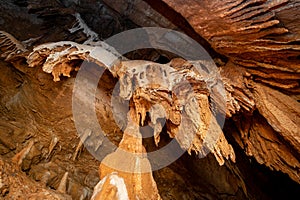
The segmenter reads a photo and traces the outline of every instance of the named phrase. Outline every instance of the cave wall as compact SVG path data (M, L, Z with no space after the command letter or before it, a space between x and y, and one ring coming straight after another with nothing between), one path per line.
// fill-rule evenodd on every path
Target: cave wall
M216 31L217 25L213 25L206 29L198 29L199 24L217 23L220 17L226 25L228 19L222 15L225 11L216 12L219 18L214 18L198 21L208 7L215 6L206 1L201 4L170 1L161 2L157 4L149 1L133 1L124 1L124 4L118 4L107 1L86 1L78 3L74 1L43 1L43 6L37 1L15 1L5 0L0 6L0 18L1 30L9 32L20 40L39 37L33 45L56 41L69 40L81 43L86 39L84 34L77 32L71 35L68 31L75 21L73 14L79 12L90 27L100 35L102 39L127 29L143 26L159 26L184 31L201 43L213 57L222 60L223 73L236 91L235 96L242 108L231 113L232 117L225 127L225 134L230 142L235 145L235 151L241 151L235 164L230 162L221 168L211 155L199 161L196 157L186 155L171 166L153 173L162 199L239 199L243 198L264 199L282 197L286 195L297 194L299 178L299 152L297 139L299 132L299 93L299 54L298 47L299 33L297 21L299 6L297 2L287 1L277 5L269 5L262 1L255 5L233 5L229 8L232 12L227 16L240 15L243 8L258 7L267 11L261 16L280 21L274 27L270 25L272 32L263 32L258 37L255 33L270 26L255 27L253 32L243 31L233 36L236 26L244 26L244 19L230 21L232 29L228 29L225 33ZM27 178L32 181L28 185L38 185L43 189L29 192L41 194L58 189L63 175L68 172L67 194L74 199L90 199L93 188L99 180L97 171L99 164L83 147L78 148L79 140L72 120L71 99L75 72L70 79L65 78L60 82L53 82L51 75L43 72L41 68L28 68L24 61L13 65L1 60L0 91L1 95L0 150L2 164L8 162L33 141L33 146L22 162L19 173L23 180ZM111 76L107 73L98 92L97 112L99 120L111 135L111 139L117 143L121 140L121 133L112 122L112 113L109 109L110 96L106 94L111 92ZM19 184L15 181L1 178L8 183L0 189L4 197L16 197L17 193L11 188ZM158 12L165 16L180 16L180 21L156 20L162 17ZM241 52L240 45L250 39L256 41ZM142 18L145 7L153 14L148 18ZM241 83L231 83L237 79L232 78L243 72ZM267 45L260 40L270 39L266 49L262 51L258 50ZM291 187L279 187L276 182L282 182ZM246 174L257 174L255 181ZM289 174L290 178L272 170L279 171ZM257 182L263 182L266 186L257 187ZM146 53L136 52L137 58L148 59L137 55ZM245 78L249 81L250 87L245 86ZM257 15L251 16L247 20L253 20ZM205 16L216 16L206 12ZM292 131L287 124L295 127ZM225 5L220 0L216 4ZM168 11L163 14L162 7ZM129 4L133 10L128 11ZM269 168L263 168L259 165L264 165ZM274 15L268 14L269 9ZM12 13L18 14L12 18ZM19 167L9 165L9 168Z

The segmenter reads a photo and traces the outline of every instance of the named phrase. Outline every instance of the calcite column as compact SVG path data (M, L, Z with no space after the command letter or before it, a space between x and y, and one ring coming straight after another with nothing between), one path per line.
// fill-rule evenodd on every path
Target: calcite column
M92 199L98 200L103 199L110 199L114 200L125 199L136 200L134 199L147 200L156 200L161 199L155 182L152 175L151 165L147 157L146 151L142 143L142 136L139 130L139 127L136 120L132 120L129 115L128 123L118 149L114 152L105 157L100 165L99 170L101 180L95 188ZM134 119L134 115L130 115L132 116Z

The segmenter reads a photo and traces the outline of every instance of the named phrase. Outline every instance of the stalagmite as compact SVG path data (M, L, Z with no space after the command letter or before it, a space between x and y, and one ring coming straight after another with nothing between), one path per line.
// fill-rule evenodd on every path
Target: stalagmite
M52 139L48 149L48 153L46 157L46 159L48 159L52 153L54 149L58 143L59 141L57 137L55 136L53 137L52 138Z
M81 137L74 153L72 157L72 160L75 161L77 157L83 146L83 144L86 140L91 134L91 130L89 129L87 129L84 133L82 137Z
M30 151L34 144L34 142L32 139L27 146L18 153L12 158L12 162L17 164L18 166L22 166L21 165L23 161Z
M65 174L63 176L57 189L57 191L61 193L66 194L67 190L67 184L68 176L68 172L65 172Z
M136 120L134 115L134 111L131 111L131 115L129 118L128 124L124 132L123 138L119 145L119 148L114 152L105 157L101 163L99 169L100 179L102 180L101 187L96 187L94 191L95 200L105 199L103 197L111 197L112 200L119 200L118 196L119 192L122 195L128 196L128 199L132 200L138 199L143 200L157 200L161 199L155 182L152 175L151 165L147 157L146 151L142 143L142 137L137 124L136 123L140 120ZM121 188L124 186L115 187L112 181L105 181L110 178L112 173L113 174L117 175L120 180L124 181L126 187L123 191L127 191L127 194L122 193ZM127 199L125 196L124 199Z

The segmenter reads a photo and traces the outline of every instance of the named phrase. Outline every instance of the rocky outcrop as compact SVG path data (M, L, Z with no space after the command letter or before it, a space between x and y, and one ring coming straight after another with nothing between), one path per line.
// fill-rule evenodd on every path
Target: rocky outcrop
M272 169L279 170L289 174L293 180L299 182L299 162L298 158L299 152L299 124L299 111L294 111L299 109L299 69L299 46L298 42L300 35L298 27L298 17L293 14L300 11L300 4L296 1L283 0L279 1L211 1L191 2L187 4L182 1L172 1L164 0L161 6L167 5L184 17L197 33L207 40L217 52L228 57L229 61L225 66L221 68L227 91L232 91L229 103L230 112L229 116L238 112L247 116L257 110L264 119L256 122L255 128L247 127L251 122L243 122L237 119L237 126L242 128L240 136L236 138L249 156L254 156L259 163L267 165ZM264 138L276 137L276 142ZM291 106L284 106L286 101ZM150 5L155 3L148 1ZM267 129L265 122L269 125ZM255 150L258 146L260 150Z
M122 4L106 1L102 2L94 0L82 1L31 1L14 2L7 0L0 7L0 21L11 22L10 12L17 8L19 17L26 20L16 28L5 23L0 34L1 53L6 62L0 61L1 72L0 81L0 132L0 152L2 161L0 191L3 198L33 198L66 199L101 199L105 198L118 199L150 198L157 199L182 199L251 198L255 199L276 197L282 190L271 189L272 193L263 191L256 187L254 179L272 188L274 184L269 171L256 169L256 162L273 170L285 173L295 182L299 183L300 154L299 143L299 43L298 14L300 3L291 0L273 1L193 1L188 3L179 0L145 1L126 1ZM218 104L218 98L213 98L208 86L205 70L197 74L193 67L198 63L177 58L165 52L154 50L143 50L126 54L128 58L145 59L140 61L128 60L111 47L99 40L126 29L146 25L165 27L184 31L202 44L213 56L221 75L213 80L224 82L226 109L220 111L227 119L223 131L214 118L215 111L210 102ZM105 145L92 127L85 127L83 135L77 134L72 115L72 91L76 74L82 63L86 61L97 64L104 71L100 86L96 91L95 101L98 120L110 140L120 148L106 156L100 166L100 181L97 172L99 164L85 148L89 146L96 152L104 153ZM170 142L170 138L175 138L181 148L190 153L172 165L153 173L146 152L159 149ZM120 101L112 96L115 84L120 84L118 91L123 100L130 102L131 115L137 126L149 126L153 136L150 140L141 140L142 131L132 128L130 121L120 116L115 121L111 100ZM121 59L111 68L96 55L97 48L106 50ZM206 144L204 138L212 133L207 131L211 121L215 126L214 131L219 137L212 140L213 147ZM286 178L276 180L286 184L285 195L293 194L299 185L292 183ZM189 86L176 84L182 77L187 78L196 95L186 96ZM142 154L122 162L118 162L123 152ZM108 165L112 160L124 169L135 169L128 172ZM18 191L13 187L20 183L27 186ZM199 162L199 155L207 156L207 151L212 153ZM173 90L182 92L182 99L178 98L179 93L173 94ZM166 58L165 64L154 63ZM167 71L165 67L172 68L176 71ZM252 173L254 178L248 177L246 173ZM30 196L21 196L20 191ZM160 83L160 87L151 83ZM180 124L185 124L182 131ZM122 127L127 128L123 134ZM202 108L197 110L196 104Z
M2 198L19 199L46 199L57 200L61 199L72 200L71 196L67 195L65 191L60 190L56 191L52 191L47 189L38 183L28 178L24 172L20 171L19 166L15 164L22 164L20 163L11 163L11 161L0 159L0 194ZM24 153L23 151L19 153ZM32 142L30 146L32 146Z

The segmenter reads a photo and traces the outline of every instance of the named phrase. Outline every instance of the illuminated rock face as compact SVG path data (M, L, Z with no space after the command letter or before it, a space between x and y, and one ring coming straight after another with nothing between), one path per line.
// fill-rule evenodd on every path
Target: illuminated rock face
M99 192L99 198L112 195L112 193L117 193L113 199L118 199L118 193L123 193L123 195L127 196L128 199L150 199L156 200L161 199L155 182L152 176L152 172L150 163L147 158L147 154L145 149L142 144L142 139L137 125L132 122L127 124L128 125L124 133L123 138L119 145L119 148L113 153L104 158L104 159L100 165L99 172L101 181L104 181L103 189ZM108 184L107 182L105 186L105 179L109 178L113 174L114 174L122 179L126 189L127 194L126 195L124 193L125 190L121 186L115 190L107 190L106 194L102 194L102 191L104 191ZM111 187L113 184L110 182Z
M235 119L239 134L234 137L249 156L253 156L258 162L267 166L271 169L278 170L288 174L293 180L299 183L299 160L296 155L299 155L299 135L300 131L299 122L299 82L300 75L299 44L291 41L298 41L300 36L299 25L299 16L295 16L293 12L299 12L299 3L287 0L271 1L234 1L236 2L218 0L214 1L196 1L186 4L182 1L162 0L169 6L185 18L195 31L210 43L217 52L227 56L230 60L220 69L226 85L226 89L230 91L228 105L232 114L239 113L243 116L247 116L243 120ZM294 153L288 151L290 147ZM262 119L257 121L257 116ZM155 3L147 1L151 5ZM296 20L287 20L291 18Z
M3 60L0 61L0 169L0 198L71 199L108 199L182 199L210 199L235 197L241 199L253 197L257 199L287 197L299 190L300 177L299 102L299 37L299 2L290 0L270 1L249 1L209 0L188 2L179 0L141 1L124 0L122 4L103 0L108 6L97 0L79 1L32 0L20 1L4 0L0 7L0 47ZM72 91L75 75L83 61L89 61L108 69L92 52L98 46L108 48L102 42L94 41L136 26L157 26L181 30L205 46L216 62L225 88L226 107L223 111L227 119L223 130L217 126L213 131L221 134L207 158L200 160L194 154L202 155L203 140L206 136L209 122L215 123L209 103L212 99L202 75L193 73L193 63L159 51L143 50L134 52L128 56L139 60L122 60L113 68L106 71L96 95L96 110L99 122L114 144L120 148L107 156L101 164L90 155L77 135L72 116ZM121 97L132 101L132 118L140 117L137 124L148 124L153 130L153 144L143 145L139 130L126 120L124 134L116 123L110 106L112 86L119 80L121 84ZM168 142L166 137L175 139L190 155L157 172L152 172L146 152L147 145L154 149ZM190 98L184 98L185 110L181 109L178 102L169 92L173 89L173 81L179 78L182 73L190 82L196 93L197 104L202 108L197 110ZM167 64L160 64L146 60L156 60L162 55L168 58ZM136 88L142 81L150 81L158 83ZM129 81L145 72L149 75L136 80L135 84ZM176 69L176 73L168 71L162 73L165 66ZM180 132L177 127L184 122L186 131ZM124 151L133 154L125 159ZM167 119L165 124L160 122L161 117ZM135 69L136 73L126 73L131 69ZM104 144L99 141L96 150ZM146 70L149 65L148 71L137 71L141 68ZM16 17L11 17L11 13L15 13ZM280 182L280 188L274 186ZM283 172L286 176L275 171Z

